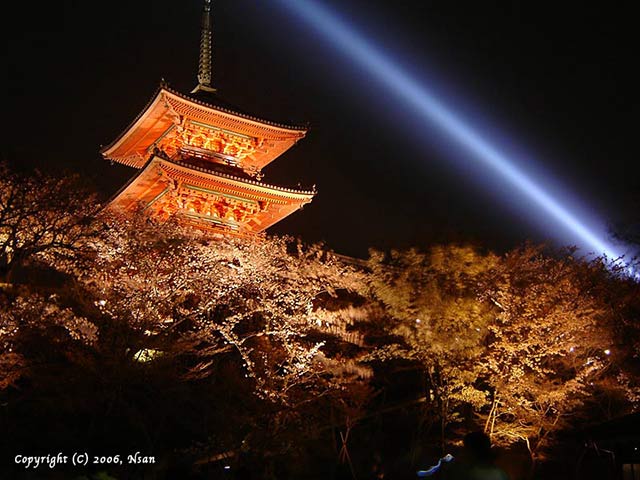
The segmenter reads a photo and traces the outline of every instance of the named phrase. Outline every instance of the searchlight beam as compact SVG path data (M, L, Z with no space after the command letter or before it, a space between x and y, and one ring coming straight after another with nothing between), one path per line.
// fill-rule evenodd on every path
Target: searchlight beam
M305 22L341 54L367 74L389 93L393 94L421 119L436 127L442 135L462 149L466 157L470 157L482 166L487 174L501 179L527 199L530 205L537 207L537 212L528 211L539 220L542 215L546 221L552 220L555 227L548 233L557 238L559 227L563 232L563 237L597 255L604 255L611 260L618 259L623 255L606 241L606 229L597 232L568 208L555 196L543 187L543 182L528 173L496 145L484 136L459 114L448 107L429 85L414 76L382 51L376 45L317 0L278 0L281 4Z

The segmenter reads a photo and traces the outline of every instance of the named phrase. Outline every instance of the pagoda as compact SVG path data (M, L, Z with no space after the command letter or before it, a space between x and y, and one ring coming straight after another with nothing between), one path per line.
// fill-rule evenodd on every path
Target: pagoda
M211 0L205 0L202 24L197 87L187 95L177 92L162 82L151 100L133 122L110 144L100 151L104 158L137 169L136 173L111 200L109 208L130 212L141 209L153 217L164 220L174 216L182 222L211 233L248 235L260 232L311 202L316 192L279 187L262 182L262 169L306 135L307 128L272 122L241 112L221 100L212 84L212 48Z

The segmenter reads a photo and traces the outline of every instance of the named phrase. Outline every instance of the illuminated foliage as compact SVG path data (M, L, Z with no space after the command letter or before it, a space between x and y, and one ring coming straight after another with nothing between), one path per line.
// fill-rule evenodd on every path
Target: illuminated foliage
M80 383L98 382L108 398L131 409L131 395L145 377L159 385L172 381L200 389L202 385L229 384L235 390L224 395L253 395L256 400L242 400L250 410L231 414L255 427L238 429L218 422L210 439L187 453L196 457L238 447L270 449L277 438L280 451L298 447L294 441L281 442L299 428L321 431L327 420L322 413L332 408L339 422L344 422L366 403L371 370L361 361L364 342L355 325L362 317L350 303L364 288L363 275L319 245L306 246L288 238L213 239L172 222L157 225L142 214L124 218L104 211L90 224L77 226L81 231L66 255L43 249L37 260L59 276L52 285L5 288L0 311L0 342L4 350L0 358L0 390L60 375L69 367ZM212 396L201 399L225 411L234 407ZM42 368L55 363L60 369ZM119 394L123 383L132 384Z
M335 362L324 354L325 342L309 340L309 334L318 330L348 342L358 342L346 329L350 319L341 313L327 310L317 304L320 294L336 295L339 290L355 292L362 281L361 275L339 261L319 246L302 247L289 240L276 238L210 239L170 223L157 225L140 216L132 219L107 218L107 233L98 241L91 242L92 252L78 263L72 262L67 267L68 273L74 274L95 300L100 313L114 322L124 322L139 336L127 346L129 354L160 345L174 345L164 355L192 355L193 361L184 372L186 378L203 378L210 375L214 357L221 354L234 354L241 360L246 376L255 382L256 393L261 397L286 404L294 400L298 391L322 393L326 389L336 388L332 381L347 382L368 375L363 367L348 369L348 363ZM324 382L323 372L329 372L331 381Z
M377 348L374 357L392 361L400 359L413 361L423 373L427 419L440 421L442 439L453 433L452 424L464 420L477 422L499 446L524 441L534 461L543 457L544 449L551 445L557 432L571 427L573 421L590 413L594 419L593 405L602 394L618 398L618 415L638 404L637 385L626 372L633 371L621 366L622 359L629 351L632 335L617 344L614 339L616 326L632 324L637 317L630 308L632 291L637 295L637 284L614 276L601 261L585 262L564 254L558 258L543 255L541 248L528 247L511 252L502 257L481 254L473 248L451 246L434 248L427 253L414 251L394 252L388 257L373 251L370 261L372 272L370 282L374 296L382 302L390 318L389 331L397 341Z
M537 247L525 247L499 256L468 247L452 245L385 254L373 251L368 262L349 261L319 245L305 245L292 239L275 237L213 238L172 221L157 224L142 213L123 217L105 210L90 218L93 207L69 182L41 176L23 179L4 171L0 215L5 279L0 292L0 403L9 405L14 416L38 425L59 414L57 427L76 417L79 423L68 429L67 445L115 440L152 449L164 444L198 466L223 453L252 456L252 461L304 453L307 443L319 440L335 457L351 463L349 449L356 448L369 418L418 408L416 438L449 447L469 428L483 428L499 446L521 443L528 447L533 461L544 459L560 431L572 429L576 423L610 418L640 407L639 332L640 293L638 284L617 274L614 266L572 258L572 251L550 256ZM404 395L395 406L378 403L394 385L383 383L381 371L396 383L395 368L412 371L421 381L398 386ZM12 280L14 271L37 265L39 270L19 279ZM30 430L15 426L7 438L16 439Z
M491 309L478 300L474 288L498 260L492 256L482 256L471 248L453 247L437 247L426 254L412 250L403 253L393 252L388 263L380 253L373 253L370 262L373 271L371 283L374 294L384 305L392 321L390 331L400 342L378 348L375 356L385 359L400 358L416 362L425 375L425 393L428 418L439 419L442 440L444 444L445 428L460 419L460 406L467 405L479 409L488 403L488 392L478 385L480 370L479 359L484 350L483 345L491 318Z
M0 163L0 276L9 281L16 267L24 265L35 257L47 254L51 256L69 255L78 247L79 243L90 231L85 226L96 209L93 199L81 186L79 179L73 176L57 178L44 175L38 172L33 176L21 176L11 172L6 165Z
M497 443L525 442L534 460L541 454L545 445L557 431L567 428L570 415L576 414L592 393L594 382L600 373L609 367L608 353L613 341L606 325L604 305L599 297L592 295L591 270L599 268L597 263L590 265L566 256L558 260L544 256L540 249L529 247L509 253L495 270L491 279L482 290L481 298L496 306L495 320L489 328L491 336L482 362L486 382L491 386L492 404L486 416L485 429Z

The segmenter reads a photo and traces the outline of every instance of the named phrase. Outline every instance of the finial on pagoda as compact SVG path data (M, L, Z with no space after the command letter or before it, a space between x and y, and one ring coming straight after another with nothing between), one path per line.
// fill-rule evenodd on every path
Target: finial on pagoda
M210 12L212 0L205 0L202 19L200 48L198 74L198 84L191 93L195 93L199 91L213 92L217 91L212 86L212 25Z

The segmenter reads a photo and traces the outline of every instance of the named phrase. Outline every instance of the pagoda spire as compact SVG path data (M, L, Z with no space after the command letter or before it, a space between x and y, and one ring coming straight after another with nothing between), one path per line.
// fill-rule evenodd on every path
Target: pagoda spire
M217 90L212 87L212 35L211 7L212 0L205 0L202 18L198 74L197 76L198 84L191 93L195 93L199 91L214 92Z

